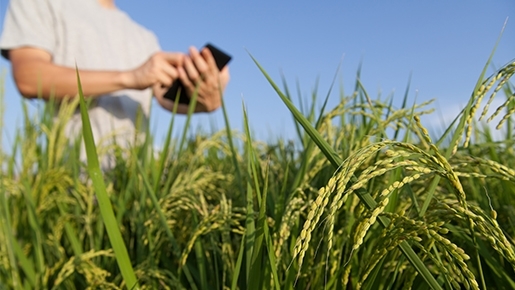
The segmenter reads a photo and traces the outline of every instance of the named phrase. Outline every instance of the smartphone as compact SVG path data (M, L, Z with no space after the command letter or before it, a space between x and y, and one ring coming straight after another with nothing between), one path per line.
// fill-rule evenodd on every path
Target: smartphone
M178 93L179 93L179 103L184 104L189 104L190 100L187 94L185 89L180 80L176 80L165 94L164 97L170 100L175 101ZM209 43L204 46L204 47L209 49L211 52L218 68L220 71L230 61L232 57L226 53Z

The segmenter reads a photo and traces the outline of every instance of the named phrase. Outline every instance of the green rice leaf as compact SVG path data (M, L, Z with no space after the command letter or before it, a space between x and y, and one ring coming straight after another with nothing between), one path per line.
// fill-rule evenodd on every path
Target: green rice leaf
M100 210L106 229L110 242L115 254L117 262L125 283L129 289L138 289L140 288L133 269L127 250L114 214L110 199L107 193L99 163L86 104L82 90L78 69L76 69L77 78L80 101L80 108L82 121L83 135L87 155L88 167L88 171L94 187Z
M245 246L246 276L246 282L250 283L251 268L252 262L252 258L254 254L255 248L254 249L256 234L255 216L254 209L254 190L252 184L251 176L249 176L247 182L246 207L247 209L245 222L246 226L246 231L245 236L247 241ZM243 109L244 115L244 121L245 129L247 137L247 145L246 143L248 157L247 168L249 175L252 171L252 168L255 166L254 161L254 152L252 146L252 142L248 125L248 121L245 109Z

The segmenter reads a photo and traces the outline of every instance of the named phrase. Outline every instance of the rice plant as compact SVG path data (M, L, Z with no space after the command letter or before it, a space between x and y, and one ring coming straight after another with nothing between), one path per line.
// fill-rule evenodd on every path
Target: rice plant
M190 133L187 123L182 132L173 132L173 117L162 150L156 150L151 132L144 127L146 140L129 148L116 146L96 147L85 125L82 139L71 144L62 131L74 111L81 109L87 125L86 103L75 97L58 105L48 102L33 116L25 109L24 124L18 130L9 150L0 149L0 289L515 289L515 226L515 160L513 142L514 94L510 80L515 72L515 63L508 63L489 77L481 76L466 108L441 136L430 136L420 117L432 113L431 102L407 106L408 88L401 107L394 106L391 98L372 99L358 79L350 96L341 90L338 95L340 101L334 108L320 107L315 94L312 103L295 102L286 83L280 88L256 61L258 67L288 107L297 123L298 140L268 143L253 139L249 117L244 110L245 124L243 132L233 131L227 117L224 130L210 134ZM491 132L475 120L503 114L499 126L508 129L501 140L493 139ZM479 112L479 103L485 98L507 98L500 107ZM110 170L101 171L98 162L106 153L116 161ZM88 163L80 162L82 145L88 153ZM333 95L331 86L326 96Z

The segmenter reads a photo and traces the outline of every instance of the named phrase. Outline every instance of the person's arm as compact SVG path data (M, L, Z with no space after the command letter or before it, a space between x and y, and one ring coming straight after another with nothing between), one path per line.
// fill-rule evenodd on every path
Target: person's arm
M52 61L51 55L44 50L31 47L22 47L9 50L9 58L11 62L14 79L20 93L27 98L33 98L40 97L47 100L52 96L58 100L66 96L74 97L78 92L76 74L75 69L56 65ZM85 96L96 96L124 89L145 89L156 84L170 86L174 80L178 78L179 74L176 67L181 66L185 58L184 54L159 52L153 55L143 64L139 67L128 71L97 71L79 70L82 87Z

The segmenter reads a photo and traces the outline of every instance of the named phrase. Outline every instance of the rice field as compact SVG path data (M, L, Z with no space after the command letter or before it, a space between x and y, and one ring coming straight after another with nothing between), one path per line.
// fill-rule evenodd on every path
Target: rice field
M424 115L433 114L430 103L407 106L407 92L402 106L394 107L391 99L372 99L358 81L350 96L341 91L338 106L329 109L314 97L313 102L297 107L286 83L280 88L256 60L256 64L296 119L297 141L280 140L272 144L253 139L246 114L244 131L239 132L231 128L224 107L225 129L211 134L190 134L187 123L182 132L173 132L173 119L162 151L156 151L151 133L147 132L145 141L128 149L113 145L107 148L96 148L89 129L86 105L82 96L60 105L59 118L54 119L54 106L49 104L34 117L25 112L24 124L17 131L12 147L0 149L0 289L515 289L515 173L514 130L515 94L510 80L515 72L515 62L508 63L489 76L483 71L466 107L442 134L429 134L421 120ZM63 133L63 126L77 107L81 109L84 124L82 140L71 146ZM477 121L501 117L502 138L494 139L492 131ZM102 171L98 156L107 153L117 161L112 170ZM495 98L504 100L498 109L480 105ZM86 147L88 163L78 161L82 144Z

